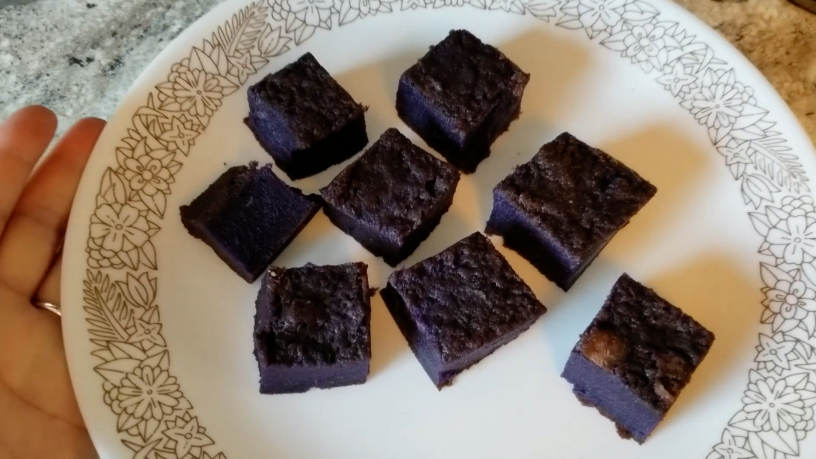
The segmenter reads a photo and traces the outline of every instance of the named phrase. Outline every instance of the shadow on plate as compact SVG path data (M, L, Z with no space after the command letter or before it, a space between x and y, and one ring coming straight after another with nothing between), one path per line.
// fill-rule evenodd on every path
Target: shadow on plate
M710 165L708 158L713 152L693 143L685 136L665 125L655 125L613 141L605 142L597 146L625 164L657 187L657 193L651 200L612 241L604 251L603 256L618 258L637 250L643 246L642 241L657 234L656 229L662 226L687 199L689 194L694 192L695 182Z
M380 372L384 371L390 363L394 361L399 356L405 352L411 352L407 342L401 333L386 307L381 296L378 292L371 300L372 315L371 320L371 329L372 357L370 365L370 373L369 378L376 378Z
M687 313L715 334L716 339L708 355L696 371L692 379L667 415L663 425L669 425L691 408L716 385L723 375L732 374L737 371L748 371L746 359L739 358L756 340L756 332L761 310L760 303L763 297L760 291L758 281L749 278L739 264L721 255L715 253L682 266L677 267L650 279L643 279L644 283L663 295L669 301Z

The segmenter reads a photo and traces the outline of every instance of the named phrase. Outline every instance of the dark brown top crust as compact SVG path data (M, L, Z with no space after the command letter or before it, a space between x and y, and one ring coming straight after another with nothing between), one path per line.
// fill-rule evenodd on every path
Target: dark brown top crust
M474 233L440 253L406 269L394 272L389 279L389 283L401 296L409 312L421 331L432 338L444 363L453 362L523 326L528 325L546 312L546 308L538 301L532 291L512 269L506 260L481 233Z
M317 266L309 264L299 268L287 269L270 267L263 280L262 289L267 289L258 298L268 298L268 304L257 304L256 331L267 361L271 364L302 365L331 364L369 359L371 355L370 344L370 314L367 266L363 263L351 263L337 266Z
M706 355L714 342L714 335L691 317L624 273L613 288L603 307L590 326L582 335L576 349L591 361L615 375L644 401L660 411L666 412L689 381L694 371Z
M275 73L268 75L260 82L250 88L283 113L287 118L289 127L300 144L300 148L305 148L339 130L352 119L362 114L365 110L363 106L355 102L348 92L340 86L318 62L311 53L306 53L297 60Z
M454 167L436 158L413 144L396 129L390 128L357 161L347 167L326 187L321 190L322 197L330 205L366 224L392 240L400 241L421 225L457 184L460 174Z
M403 78L407 78L430 100L434 101L434 107L440 110L459 126L460 131L469 132L480 124L500 102L505 94L510 93L519 98L530 76L525 73L496 48L484 43L467 30L452 30L444 40L431 48L429 52L404 73Z
M574 260L583 260L602 245L629 221L658 191L655 187L619 161L600 150L589 146L567 133L563 133L553 141L544 145L530 161L520 166L496 187L496 192L503 193L559 243Z

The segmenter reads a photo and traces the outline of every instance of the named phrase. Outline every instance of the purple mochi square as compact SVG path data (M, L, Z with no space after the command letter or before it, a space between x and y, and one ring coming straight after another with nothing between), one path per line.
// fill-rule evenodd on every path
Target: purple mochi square
M573 387L574 395L585 405L596 408L602 415L615 422L621 438L632 438L642 444L662 420L691 379L693 374L708 353L715 339L714 334L681 310L624 273L613 287L601 310L581 336L571 353L562 375Z
M517 337L535 323L547 310L488 239L480 233L474 233L437 254L410 267L393 272L381 294L387 307L416 357L432 381L440 390L451 383L456 376Z
M370 301L371 291L368 284L367 267L363 262L332 266L319 266L308 264L302 267L286 269L271 266L265 275L257 298L254 333L254 352L260 372L260 392L264 394L301 393L313 388L323 389L363 383L367 380L371 356L370 319Z
M190 234L206 243L231 269L248 282L254 282L272 262L300 232L322 206L320 198L312 195L306 196L297 189L289 186L274 174L271 164L259 167L256 161L246 166L231 167L189 204L180 207L181 221Z
M569 289L618 231L628 224L631 218L639 212L658 191L654 186L625 165L602 151L586 144L564 132L553 141L544 145L530 161L519 166L493 189L493 208L485 230L487 234L503 236L505 246L519 253L548 278L565 291Z
M270 75L248 89L249 115L245 121L263 148L274 158L276 165L293 180L307 177L320 172L351 157L365 147L368 141L364 115L366 108L354 101L350 94L335 81L310 53L306 53L293 63Z
M390 266L395 266L413 253L418 246L431 234L451 205L460 175L454 167L416 146L396 129L392 128L385 131L379 139L358 159L347 167L328 185L320 191L325 202L324 211L330 220L345 233L351 236L373 254L382 257Z
M440 153L452 164L465 173L473 173L481 161L489 156L491 145L519 115L522 96L530 77L497 49L482 42L466 30L452 30L446 38L430 49L426 55L401 75L399 82L396 104L398 116L431 147Z

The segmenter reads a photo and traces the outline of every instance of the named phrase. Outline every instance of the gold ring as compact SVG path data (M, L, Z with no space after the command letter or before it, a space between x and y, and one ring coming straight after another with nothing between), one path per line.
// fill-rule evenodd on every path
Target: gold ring
M61 316L61 310L60 306L49 302L41 301L36 301L32 303L36 308L49 311L57 315L57 316Z

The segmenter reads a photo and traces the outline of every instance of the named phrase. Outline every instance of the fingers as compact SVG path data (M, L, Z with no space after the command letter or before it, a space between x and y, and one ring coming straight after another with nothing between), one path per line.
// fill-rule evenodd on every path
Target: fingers
M19 398L0 382L0 411L5 415L0 418L0 458L50 458L73 459L89 459L97 457L87 432L84 427L76 425L34 408L26 401Z
M80 121L64 135L52 152L31 178L12 213L0 242L0 281L10 286L21 295L31 298L51 265L57 249L62 239L75 192L88 158L105 124L102 120L90 118Z
M62 256L60 255L51 267L38 289L36 294L33 296L34 300L47 302L58 305L61 304L60 293L62 260Z
M50 312L36 309L27 301L21 299L0 285L0 304L14 303L16 312L12 314L0 307L0 343L0 383L30 405L77 426L83 425L71 386L64 349L60 319Z
M31 106L20 110L0 125L0 235L2 235L11 214L32 170L52 139L57 125L56 116L46 108L38 106Z

